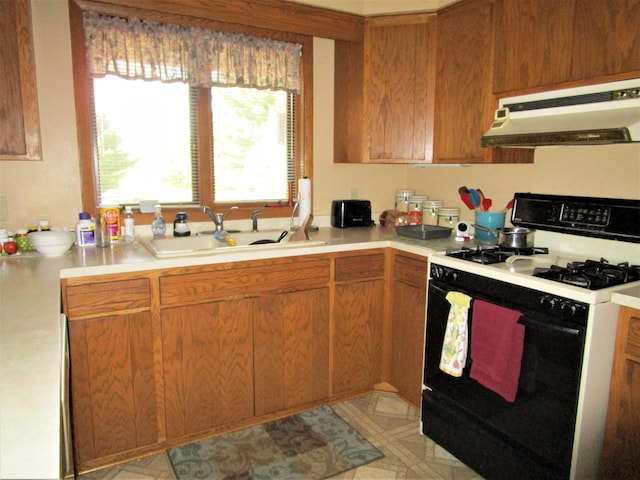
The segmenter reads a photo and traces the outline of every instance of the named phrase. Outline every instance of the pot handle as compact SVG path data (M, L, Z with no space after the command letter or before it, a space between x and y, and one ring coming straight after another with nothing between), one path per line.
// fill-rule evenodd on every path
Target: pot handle
M497 230L493 230L486 227L475 224L472 224L472 226L476 229L487 232L488 233L492 235L497 239L499 234Z

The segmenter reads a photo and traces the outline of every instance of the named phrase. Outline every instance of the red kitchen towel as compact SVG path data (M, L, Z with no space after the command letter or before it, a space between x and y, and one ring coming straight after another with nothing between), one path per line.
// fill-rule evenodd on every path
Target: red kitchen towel
M475 300L473 304L472 316L471 349L472 364L469 376L487 388L497 393L510 402L514 401L517 393L523 352L524 326L518 323L518 319L523 315L519 312L479 300Z

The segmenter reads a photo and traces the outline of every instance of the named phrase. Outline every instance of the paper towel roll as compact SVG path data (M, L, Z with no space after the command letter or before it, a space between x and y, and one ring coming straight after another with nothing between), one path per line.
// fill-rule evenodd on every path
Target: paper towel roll
M304 225L306 219L311 213L311 180L305 177L298 180L298 197L299 201L298 212L298 225L300 226Z

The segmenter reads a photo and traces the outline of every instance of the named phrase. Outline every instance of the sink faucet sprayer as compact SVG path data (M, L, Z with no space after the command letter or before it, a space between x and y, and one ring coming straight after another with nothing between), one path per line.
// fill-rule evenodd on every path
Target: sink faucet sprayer
M203 213L205 213L209 216L216 226L216 231L220 231L224 230L223 222L226 216L228 216L230 212L240 207L236 206L232 206L227 212L223 213L215 213L206 205L202 205L201 209Z

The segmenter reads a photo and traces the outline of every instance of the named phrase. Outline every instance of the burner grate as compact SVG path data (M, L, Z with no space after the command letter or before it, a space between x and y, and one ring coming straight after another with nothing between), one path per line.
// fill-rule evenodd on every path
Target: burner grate
M548 268L536 268L533 274L534 276L551 280L592 290L596 290L640 280L640 266L631 266L627 263L615 264L610 264L603 259L599 261L587 260L583 262L569 262L566 267L553 265Z
M492 264L505 262L506 259L514 255L523 255L548 254L548 249L536 247L524 248L515 248L496 246L479 246L475 248L469 248L453 249L447 250L446 255L452 257L483 264Z

